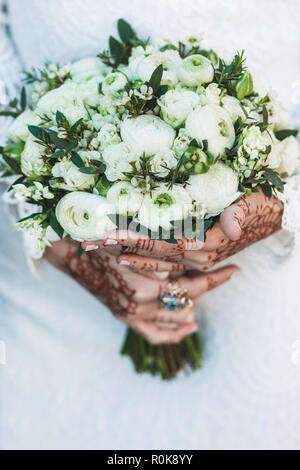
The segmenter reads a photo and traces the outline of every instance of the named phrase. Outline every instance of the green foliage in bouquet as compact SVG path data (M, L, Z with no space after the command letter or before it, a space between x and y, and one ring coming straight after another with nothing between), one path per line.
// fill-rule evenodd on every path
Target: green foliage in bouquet
M18 222L18 227L30 230L41 253L50 244L47 234L50 226L60 238L69 237L79 241L100 239L110 228L123 227L175 244L180 237L205 239L207 230L211 229L222 211L241 197L262 190L267 197L283 192L286 178L293 175L299 163L299 145L296 139L297 131L291 128L289 116L272 92L262 95L257 91L251 74L246 67L245 52L237 52L231 61L223 60L214 50L203 48L201 36L178 42L143 40L124 19L118 21L118 39L110 35L107 50L100 52L98 56L63 65L48 63L42 68L23 73L28 93L22 88L20 98L12 100L6 108L0 110L0 116L13 118L6 146L0 148L0 177L15 177L8 188L16 197L33 205L33 214ZM122 352L132 357L137 370L159 372L165 377L172 377L187 364L193 367L200 366L201 349L197 337L190 338L179 346L161 347L155 351L133 332L129 332Z

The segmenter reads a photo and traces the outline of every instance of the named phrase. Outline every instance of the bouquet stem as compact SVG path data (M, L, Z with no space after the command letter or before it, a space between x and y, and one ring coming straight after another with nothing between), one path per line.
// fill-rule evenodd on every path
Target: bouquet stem
M195 333L178 344L153 345L149 343L143 338L128 327L126 336L120 353L130 357L134 365L136 372L141 373L149 373L154 376L160 375L162 379L167 380L175 378L180 371L188 371L201 368L202 364L202 348L201 339L199 333Z

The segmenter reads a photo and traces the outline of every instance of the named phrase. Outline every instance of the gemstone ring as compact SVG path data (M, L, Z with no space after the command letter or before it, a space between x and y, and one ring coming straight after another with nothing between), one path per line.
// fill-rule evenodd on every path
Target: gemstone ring
M170 282L163 290L160 295L159 300L160 304L165 308L171 311L175 311L178 310L183 309L189 304L190 300L187 294L187 290L180 287L178 282Z

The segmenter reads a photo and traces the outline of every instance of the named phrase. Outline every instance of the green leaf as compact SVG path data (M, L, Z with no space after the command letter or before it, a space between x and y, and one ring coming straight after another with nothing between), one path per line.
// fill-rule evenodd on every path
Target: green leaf
M78 168L82 168L85 167L85 163L84 162L80 156L77 152L72 152L71 162L72 161Z
M74 133L81 124L83 120L83 118L80 118L79 120L75 122L75 123L71 128L71 132Z
M71 151L71 150L77 146L76 142L71 142L64 139L59 138L56 133L51 133L50 136L50 140L51 144L60 149L63 149Z
M63 238L64 230L59 223L55 214L55 211L52 211L50 215L50 225L52 228L57 234L61 239Z
M68 122L64 114L59 111L57 111L56 114L56 120L58 127L65 127L65 123L66 125Z
M33 136L42 141L44 141L45 136L46 132L46 130L42 128L37 126L29 125L28 128L29 131Z
M27 101L26 90L24 86L21 91L21 98L20 102L22 111L25 111L27 105Z
M111 36L109 38L109 47L111 55L118 61L122 58L123 52L123 47L122 43L118 41L118 40Z
M63 156L64 156L65 152L62 150L58 150L52 154L49 158L59 158Z
M160 85L156 93L156 97L159 98L165 94L166 94L169 88L168 85Z
M84 251L81 245L79 245L78 250L78 258L81 258L82 254L83 256Z
M119 19L118 22L118 32L121 39L124 43L126 43L132 39L134 39L136 35L130 24L123 19Z
M99 172L99 171L94 169L90 167L82 167L84 168L80 168L79 171L85 174L98 174Z
M171 44L167 44L163 46L159 49L162 52L164 52L168 50L176 50L177 52L178 48L175 45Z
M266 197L271 198L272 196L272 189L270 185L268 184L261 184L260 186L262 190Z
M283 182L277 173L270 169L267 169L263 174L263 175L267 180L273 184L275 188L281 190L282 192L284 188L284 184Z
M290 136L297 136L299 131L295 129L285 129L275 132L275 135L277 139L281 141Z
M155 69L148 83L148 85L152 87L154 93L155 95L158 90L159 89L163 74L163 65L161 64Z
M266 107L267 106L263 105L263 124L266 125L268 124L269 118L268 112Z
M18 161L4 154L2 155L3 159L13 172L17 175L22 175L22 172L20 164Z

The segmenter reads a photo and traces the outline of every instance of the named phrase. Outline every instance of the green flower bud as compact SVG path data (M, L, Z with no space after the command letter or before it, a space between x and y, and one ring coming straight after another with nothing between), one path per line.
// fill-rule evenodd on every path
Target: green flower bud
M201 162L199 162L195 165L193 173L196 174L203 174L208 172L209 168L209 166Z
M248 72L244 72L242 76L238 82L237 83L235 88L236 92L236 95L239 100L241 100L252 93L253 91L253 80L252 75Z

